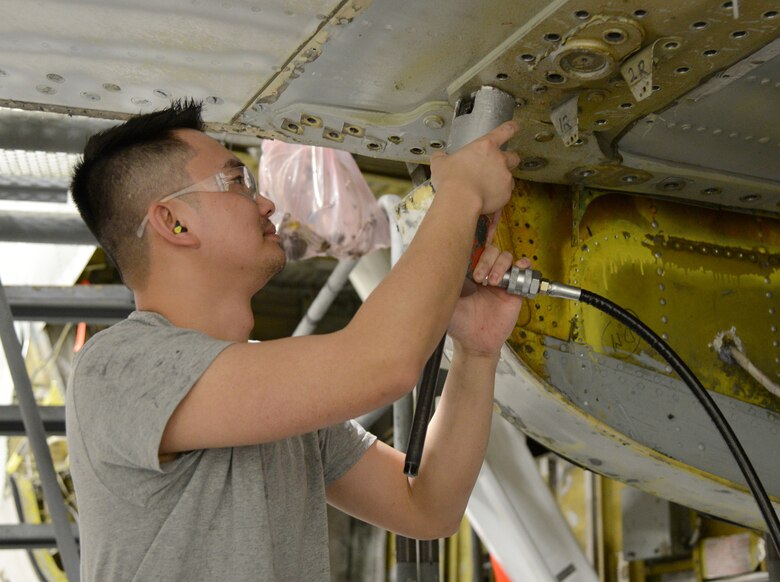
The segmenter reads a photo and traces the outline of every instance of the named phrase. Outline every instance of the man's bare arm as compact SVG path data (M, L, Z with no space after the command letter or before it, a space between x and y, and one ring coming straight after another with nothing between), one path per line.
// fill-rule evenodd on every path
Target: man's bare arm
M505 124L453 156L437 156L432 163L439 178L437 195L412 244L391 273L372 294L345 329L333 334L229 346L219 355L173 413L162 438L159 454L267 442L316 429L351 418L391 402L411 389L422 366L446 328L459 295L478 214L498 210L508 199L513 181L509 169L518 163L517 154L501 152L498 147L516 131L516 124Z
M403 474L404 454L379 441L372 446L354 467L326 489L329 503L362 520L406 536L418 539L430 539L449 536L457 530L479 471L487 444L491 420L495 361L489 357L461 357L457 353L448 374L443 395L429 428L419 475L410 479Z

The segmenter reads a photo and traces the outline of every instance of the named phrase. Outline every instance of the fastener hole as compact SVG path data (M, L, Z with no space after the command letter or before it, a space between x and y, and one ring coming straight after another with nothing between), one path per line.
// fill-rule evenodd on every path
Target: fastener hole
M720 188L714 187L709 187L707 188L702 190L702 194L709 196L712 195L720 194L722 190Z
M625 175L620 178L622 182L627 183L634 183L638 181L640 181L639 180L638 176L634 175Z
M397 144L401 143L403 141L401 137L396 135L392 135L388 137L388 141L392 143Z
M744 202L751 202L759 200L761 196L757 194L751 194L740 197L740 200Z
M431 141L429 145L433 148L436 149L442 149L444 146L445 145L441 142L437 141Z
M310 116L306 118L307 123L308 123L312 125L316 125L318 123L318 119Z
M707 57L711 57L717 55L719 51L716 49L708 49L704 51L703 50L703 55Z
M653 85L652 87L652 91L655 92L662 90L660 89L662 88L658 85Z
M647 11L643 9L639 9L634 11L634 16L638 18L642 18L646 16L647 15Z
M547 91L547 87L543 85L536 85L532 86L532 91L535 93L543 93Z
M588 19L590 17L590 13L588 11L584 10L579 10L574 13L575 17L579 19L584 20Z
M685 74L689 72L690 70L690 68L686 66L682 66L675 69L675 72L678 74Z
M762 18L770 19L778 16L778 11L774 10L772 10L766 12L762 14Z
M525 62L529 63L533 63L536 59L534 55L530 54L524 54L519 58Z
M417 155L421 155L425 153L425 149L418 147L413 147L409 150L411 154Z
M496 79L500 81L504 81L508 79L509 78L508 74L504 73L499 73L496 75Z
M722 8L725 9L732 9L733 7L733 2L731 1L727 1L722 4Z
M708 23L705 21L697 21L692 24L692 28L696 30L701 30L707 27Z
M678 48L679 48L679 43L676 41L669 41L664 44L664 48L668 50L674 50Z
M339 133L335 131L332 131L328 132L328 137L335 140L339 139L341 137Z
M621 43L625 41L625 33L619 30L608 30L603 36L604 40L612 44L617 44Z
M747 32L742 30L738 30L731 33L731 37L735 39L744 38L747 34Z
M381 148L380 144L374 142L370 142L365 146L370 150L375 151L380 149Z
M351 134L356 134L360 133L360 131L357 127L351 126L350 125L347 129L347 131Z
M561 38L559 34L555 33L548 33L544 35L544 40L548 42L558 42Z
M603 126L607 124L608 123L606 119L599 119L595 121L595 125L599 126Z
M622 103L620 106L620 108L625 109L629 109L633 107L633 104L629 102L625 102L627 103Z
M564 82L565 80L564 76L557 73L547 73L546 77L547 81L551 83L558 84Z

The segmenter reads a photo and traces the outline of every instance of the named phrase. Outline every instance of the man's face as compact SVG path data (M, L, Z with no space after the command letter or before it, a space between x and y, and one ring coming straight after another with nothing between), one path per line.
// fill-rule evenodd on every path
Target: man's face
M196 233L201 242L201 250L209 268L230 278L256 282L259 288L284 267L286 259L280 240L270 219L275 209L271 201L258 195L255 202L245 195L230 192L207 192L188 195L197 201L194 206L197 213ZM176 134L196 152L186 165L192 184L241 164L236 156L216 141L203 133L193 130L180 130Z

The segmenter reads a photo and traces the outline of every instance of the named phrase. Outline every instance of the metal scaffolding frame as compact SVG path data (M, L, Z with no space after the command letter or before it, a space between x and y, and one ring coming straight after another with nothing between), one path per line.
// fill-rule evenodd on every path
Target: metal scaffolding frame
M37 526L26 524L5 527L0 533L0 548L28 547L46 547L51 545L55 540L68 581L75 582L80 581L80 562L77 535L72 524L68 518L68 512L57 479L51 455L46 439L46 431L40 410L35 400L30 379L27 373L20 343L13 325L14 320L2 281L0 279L0 338L11 375L19 405L18 409L41 480L44 499L53 524Z

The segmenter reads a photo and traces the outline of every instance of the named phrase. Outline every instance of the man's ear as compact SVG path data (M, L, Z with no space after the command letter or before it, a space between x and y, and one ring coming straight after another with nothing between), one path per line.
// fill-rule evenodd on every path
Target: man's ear
M178 212L166 203L156 203L151 206L148 214L149 218L148 227L152 229L165 240L170 243L177 246L198 247L200 242L195 233L191 231L187 223L187 213Z

